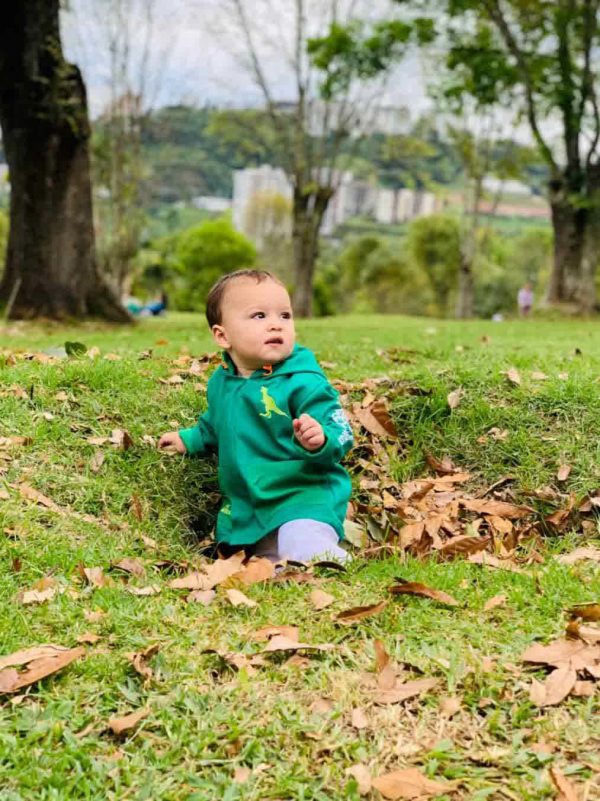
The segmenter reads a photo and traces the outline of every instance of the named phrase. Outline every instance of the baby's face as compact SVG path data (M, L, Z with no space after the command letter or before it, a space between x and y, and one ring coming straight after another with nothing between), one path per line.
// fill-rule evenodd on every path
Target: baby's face
M226 288L222 301L222 323L212 327L213 335L218 345L228 351L241 375L248 375L265 365L277 363L288 357L294 348L295 332L290 299L286 289L279 284L269 279L259 282L252 278L239 278Z

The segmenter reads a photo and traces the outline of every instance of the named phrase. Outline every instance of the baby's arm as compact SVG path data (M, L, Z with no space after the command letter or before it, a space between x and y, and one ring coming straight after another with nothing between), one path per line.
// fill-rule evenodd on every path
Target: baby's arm
M310 387L298 387L291 399L291 405L296 417L293 421L296 444L308 458L324 463L330 463L340 461L353 444L352 430L338 399L338 395L324 377Z

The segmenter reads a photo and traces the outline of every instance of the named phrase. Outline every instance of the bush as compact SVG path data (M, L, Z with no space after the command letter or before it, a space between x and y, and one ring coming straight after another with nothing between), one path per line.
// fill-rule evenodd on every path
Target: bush
M408 237L408 249L415 266L426 275L435 298L439 315L448 313L451 297L456 289L460 259L460 229L458 221L453 216L442 214L435 214L414 220L409 226Z

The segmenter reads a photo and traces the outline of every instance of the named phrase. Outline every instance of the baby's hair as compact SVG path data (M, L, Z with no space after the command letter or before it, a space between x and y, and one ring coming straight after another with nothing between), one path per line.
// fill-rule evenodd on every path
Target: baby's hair
M222 311L221 307L223 298L227 287L234 281L241 278L248 278L255 279L257 283L261 283L266 280L271 280L283 286L282 282L275 276L266 270L246 269L242 269L223 276L213 285L208 294L206 306L206 317L210 328L221 323L222 319Z

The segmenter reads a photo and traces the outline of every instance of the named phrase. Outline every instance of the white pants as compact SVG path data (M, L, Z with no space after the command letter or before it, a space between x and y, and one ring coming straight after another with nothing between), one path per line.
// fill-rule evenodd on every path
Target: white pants
M312 519L297 519L284 524L276 531L264 537L256 543L255 555L275 561L290 560L304 562L327 558L342 562L350 558L350 554L340 547L338 535L332 526Z

